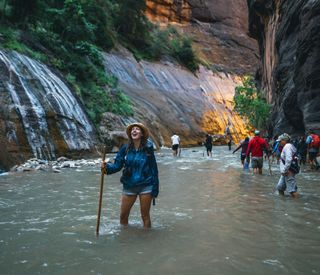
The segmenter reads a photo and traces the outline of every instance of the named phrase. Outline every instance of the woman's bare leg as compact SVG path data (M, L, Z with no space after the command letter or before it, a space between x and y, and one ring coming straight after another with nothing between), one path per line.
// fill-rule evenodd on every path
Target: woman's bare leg
M152 198L151 194L141 194L140 196L139 194L140 204L140 208L142 220L143 220L144 228L150 228L151 226L150 210L152 199Z
M136 200L137 196L134 196L122 195L121 204L120 222L121 225L127 226L128 224L128 220L130 212L131 209L133 205Z

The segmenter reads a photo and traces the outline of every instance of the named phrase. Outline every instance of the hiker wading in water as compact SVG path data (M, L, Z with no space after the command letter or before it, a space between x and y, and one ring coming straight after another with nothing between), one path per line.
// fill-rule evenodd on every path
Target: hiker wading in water
M124 167L120 180L123 185L123 190L122 194L120 220L120 224L126 226L128 222L130 211L138 195L140 202L140 209L144 227L149 229L151 225L150 211L152 199L157 197L159 192L159 187L158 170L153 148L152 141L148 140L149 132L147 128L141 123L133 123L127 127L126 132L129 139L128 144L122 146L116 156L114 163L108 163L102 162L101 167L106 174L112 174L118 172Z
M233 151L233 154L239 150L241 147L241 154L240 156L241 162L244 168L246 156L246 152L248 147L249 141L249 137L245 137L245 139L244 140L240 142L239 146ZM248 164L249 162L249 156L248 158Z
M254 174L255 173L257 173L262 174L263 160L263 154L264 150L268 150L268 145L264 139L260 137L260 132L259 130L255 130L255 135L249 142L246 154L246 158L249 163L249 157L251 152L251 161Z
M279 192L279 194L283 195L286 190L292 197L296 198L298 197L297 188L295 177L295 173L294 173L290 170L290 166L294 156L295 155L297 150L296 149L290 142L291 138L288 134L285 133L279 136L277 141L280 142L283 147L280 158L280 169L281 175L279 181L277 185L277 189Z

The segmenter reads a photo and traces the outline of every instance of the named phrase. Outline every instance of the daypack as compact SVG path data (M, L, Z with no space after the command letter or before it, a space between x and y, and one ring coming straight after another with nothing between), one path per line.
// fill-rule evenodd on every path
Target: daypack
M320 146L320 138L319 136L315 134L311 134L312 140L311 144L310 142L310 147L315 148L319 148Z
M291 166L290 164L289 170L294 173L297 174L300 172L299 159L296 154L295 154L292 159Z
M299 159L295 153L292 158L292 161L290 165L289 170L295 174L298 174L300 171ZM285 160L281 158L283 164L285 164Z

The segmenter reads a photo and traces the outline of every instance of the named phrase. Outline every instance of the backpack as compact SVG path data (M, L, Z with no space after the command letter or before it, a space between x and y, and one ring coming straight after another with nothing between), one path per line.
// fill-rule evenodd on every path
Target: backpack
M292 161L290 165L289 170L295 174L298 174L300 171L299 159L295 153L292 158ZM285 164L285 160L281 158L283 164Z
M315 148L319 148L320 146L320 138L319 136L315 134L311 134L312 140L311 144L310 142L310 147Z
M289 170L295 174L298 174L300 171L299 160L296 154L295 154L292 159L291 166L290 164Z

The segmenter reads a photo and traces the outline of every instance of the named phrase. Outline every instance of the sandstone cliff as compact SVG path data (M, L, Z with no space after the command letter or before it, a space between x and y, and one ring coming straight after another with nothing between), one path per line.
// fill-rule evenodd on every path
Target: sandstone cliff
M250 34L257 39L259 43L261 58L261 64L258 72L257 77L260 82L262 90L273 105L273 110L270 128L270 133L277 134L283 132L287 132L296 135L304 134L306 130L313 129L320 135L320 83L319 79L320 71L320 37L319 33L320 17L320 2L311 0L298 0L292 1L268 0L264 1L258 0L249 0L250 20Z
M171 146L170 137L175 133L180 135L183 146L199 145L203 141L206 133L223 135L227 124L231 124L231 128L235 142L247 135L248 131L243 120L232 111L232 104L235 87L242 82L238 77L222 73L214 73L201 66L196 76L185 69L172 64L151 63L144 61L138 62L126 51L105 54L105 66L107 71L117 77L123 90L133 102L135 107L135 119L144 122L150 129L152 138L158 146ZM108 132L108 128L104 124L108 121L107 116L101 125L103 132ZM114 128L115 131L123 130L125 126L120 124L120 128Z
M258 47L256 41L248 36L248 9L246 0L230 0L226 2L225 0L146 0L147 5L147 9L146 13L151 21L164 25L173 24L180 30L193 38L194 42L193 46L201 59L208 67L214 71L221 71L236 74L251 74L255 72L258 62Z

